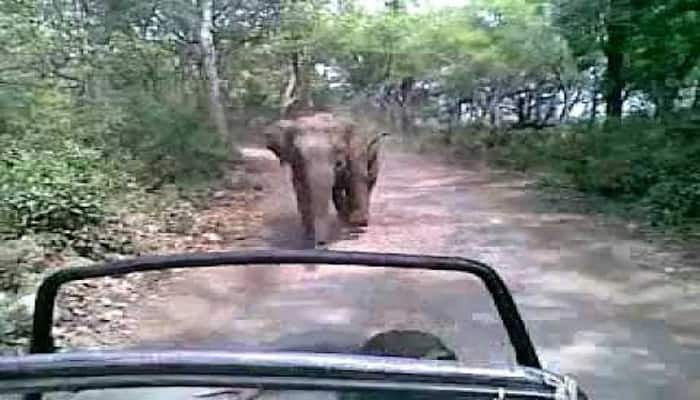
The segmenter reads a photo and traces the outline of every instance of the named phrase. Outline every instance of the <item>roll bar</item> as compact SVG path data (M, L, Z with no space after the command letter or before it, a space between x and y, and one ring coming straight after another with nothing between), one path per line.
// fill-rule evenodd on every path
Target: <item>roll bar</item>
M541 369L541 365L527 330L508 289L501 278L493 268L481 262L464 258L420 255L320 250L253 250L249 251L211 252L139 257L85 267L68 268L57 271L46 278L40 286L35 301L35 309L33 317L33 327L30 345L30 353L51 353L55 351L52 329L56 297L61 286L72 281L124 275L139 272L189 268L217 267L219 266L238 267L246 265L262 265L272 267L294 264L325 264L339 267L353 265L369 267L387 267L409 269L420 269L464 272L475 276L483 282L493 300L515 353L517 363L522 366Z

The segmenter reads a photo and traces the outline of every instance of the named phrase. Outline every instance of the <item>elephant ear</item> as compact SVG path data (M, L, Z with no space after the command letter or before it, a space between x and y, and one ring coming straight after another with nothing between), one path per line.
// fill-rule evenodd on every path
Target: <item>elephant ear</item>
M381 132L374 137L368 142L367 146L367 150L368 170L370 172L377 170L377 161L382 138L391 135L386 132Z
M292 120L281 120L269 127L264 134L266 142L266 148L273 152L280 161L281 164L290 163L292 158L292 151L294 139L299 130Z

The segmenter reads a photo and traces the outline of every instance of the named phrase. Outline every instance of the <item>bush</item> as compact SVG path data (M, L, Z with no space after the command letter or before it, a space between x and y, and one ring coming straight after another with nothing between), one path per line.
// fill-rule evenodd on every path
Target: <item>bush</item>
M100 233L105 229L109 198L119 194L134 177L140 178L135 187L157 187L163 184L199 182L217 176L228 155L221 139L199 116L207 114L196 109L201 102L196 99L187 104L140 91L122 90L105 95L102 101L75 98L61 91L49 89L22 92L22 103L5 92L0 92L0 235L13 238L32 233L51 233L57 247L72 247L81 254L94 253L96 249L105 252L124 247L124 243L109 243Z
M675 226L685 224L691 224L696 223L700 217L700 170L695 172L672 178L667 181L663 181L651 187L644 198L644 203L651 212L652 221L658 224Z
M491 157L491 161L499 165L519 171L524 171L533 168L542 163L542 161L550 151L548 146L536 132L529 130L524 131L507 133L503 132L496 133L494 138L489 138L495 133L488 133L477 136L483 148L489 149L489 153Z
M119 103L106 105L104 113L111 114L109 126L103 130L101 136L103 145L113 157L126 155L139 162L139 177L150 184L174 183L213 178L220 174L222 162L229 158L227 147L220 136L204 122L200 116L207 114L194 109L191 105L159 99L147 94L132 93Z
M700 216L700 141L700 115L689 113L671 120L627 119L622 123L606 127L570 126L536 132L524 132L510 133L506 141L500 136L499 143L491 152L495 160L511 168L522 169L540 168L564 178L566 183L581 191L603 196L615 201L645 209L651 222L662 225L679 225L695 223Z
M99 224L105 215L104 201L111 183L104 171L102 156L99 152L84 148L72 142L66 141L62 147L53 149L30 149L16 142L8 143L2 153L0 167L0 219L11 234L18 236L31 232L40 232L63 233L78 230L87 225Z

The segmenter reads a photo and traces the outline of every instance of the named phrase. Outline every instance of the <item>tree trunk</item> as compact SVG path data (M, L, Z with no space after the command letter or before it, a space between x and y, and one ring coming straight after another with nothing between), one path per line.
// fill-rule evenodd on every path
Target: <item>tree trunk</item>
M499 89L493 89L491 96L489 100L489 124L491 129L494 130L500 128L501 122L500 104L501 98L501 94Z
M284 118L292 118L298 113L313 109L314 103L311 94L310 72L307 65L302 59L302 51L294 51L290 57L290 71L288 81L282 97L281 113Z
M304 31L292 26L290 31L287 35L287 39L297 47L292 50L289 55L289 74L287 83L281 97L281 114L282 118L293 118L299 114L313 110L314 106L312 95L312 89L311 78L313 65L313 61L308 55L305 46L302 41L305 35ZM291 6L284 12L295 13L304 11L297 6L306 4L307 0L290 0L287 5Z
M595 122L597 117L599 95L599 91L597 89L593 89L592 96L589 125L590 123L592 126Z
M559 87L563 96L563 105L561 111L559 115L559 123L563 123L565 121L568 114L569 93L566 88L563 85Z
M533 109L534 107L532 92L532 88L530 88L526 93L526 100L525 104L526 108L525 109L524 120L527 122L532 120Z
M221 97L219 77L217 67L217 55L212 32L213 16L213 0L200 0L201 11L200 34L199 42L202 52L204 71L205 76L208 86L208 97L209 115L211 123L216 127L217 131L227 145L232 145L232 139L229 135L229 131L224 108Z
M542 111L543 104L542 91L540 84L537 84L535 91L535 112L534 121L535 125L539 125L542 121L543 118Z
M620 118L622 114L623 100L623 91L625 86L624 71L624 50L626 39L626 19L625 15L629 10L625 10L625 0L611 0L610 5L610 10L606 24L607 36L607 40L604 47L604 52L607 59L607 64L604 93L606 104L606 116L609 118Z
M525 108L526 110L525 97L527 95L521 94L517 96L516 100L516 104L517 116L518 120L517 123L522 126L525 122Z
M571 112L576 105L580 102L583 95L583 90L577 88L572 90L576 91L575 92L572 99L566 102L563 108L562 113L562 118L561 123L568 122L570 119ZM568 95L571 97L571 94Z
M400 113L401 127L403 134L412 135L416 133L414 122L415 119L413 114L414 108L414 101L415 79L409 76L402 79L398 90Z

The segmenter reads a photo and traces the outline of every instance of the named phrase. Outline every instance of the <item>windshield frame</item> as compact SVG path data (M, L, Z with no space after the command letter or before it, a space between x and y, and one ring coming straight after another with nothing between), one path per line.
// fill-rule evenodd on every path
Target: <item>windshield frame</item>
M34 393L52 391L74 391L117 388L174 387L211 387L262 388L266 390L305 390L395 392L466 397L496 397L502 394L509 398L552 398L565 382L562 377L545 371L524 367L514 367L507 369L472 368L445 361L405 359L401 358L336 354L316 354L292 352L171 351L153 352L103 351L59 353L0 358L0 393Z
M32 335L30 341L30 354L51 353L55 351L54 340L52 331L56 299L61 286L72 281L96 278L125 275L130 273L188 268L219 267L240 267L248 265L275 267L297 264L319 264L339 267L348 266L436 270L461 272L473 275L481 280L491 297L506 331L515 354L516 362L521 366L542 369L535 349L524 322L507 287L494 268L478 261L465 258L419 255L321 250L251 250L246 251L188 253L159 256L145 256L90 266L62 269L48 276L39 287L35 301Z

